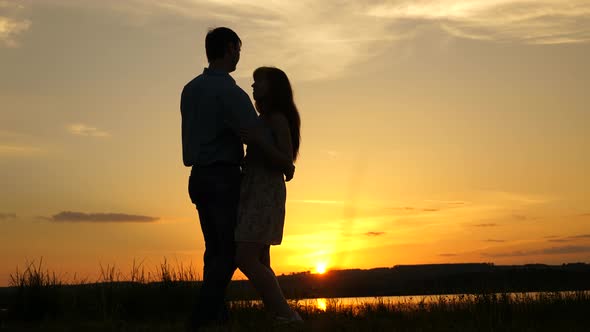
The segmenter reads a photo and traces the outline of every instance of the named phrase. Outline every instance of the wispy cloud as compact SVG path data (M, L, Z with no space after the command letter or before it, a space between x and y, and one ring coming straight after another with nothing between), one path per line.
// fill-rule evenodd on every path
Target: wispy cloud
M17 215L13 213L0 213L0 220L4 220L15 219L17 218Z
M380 236L386 234L386 232L380 231L372 231L365 233L365 235L372 237Z
M122 222L154 222L160 219L157 217L119 213L89 213L66 211L64 211L47 218L48 220L56 222L91 222L95 223Z
M79 123L75 124L67 125L67 129L71 134L81 136L104 137L109 137L110 135L108 132L101 130L97 128L86 125L84 124Z
M574 235L560 238L556 237L546 237L548 242L561 242L559 243L568 242L572 242L576 240L585 239L590 239L590 234L582 234L578 235Z
M457 255L458 254L450 253L442 253L437 256L446 257L456 257Z
M0 144L0 156L29 156L39 154L44 150L38 147L23 145L4 144Z
M407 206L404 206L400 207L388 207L384 209L391 210L399 211L416 212L437 212L441 211L441 208L427 208L417 207Z
M28 138L31 136L29 135L17 132L4 130L0 130L0 138L8 138L12 139L17 138Z
M552 242L561 243L568 242L571 240L565 239L549 239L548 242Z
M413 211L417 209L418 208L407 206L403 206L405 207L393 207L385 208L389 210L408 211Z
M287 202L291 203L310 204L329 205L343 205L347 202L343 201L331 200L300 200L296 199L294 200L288 200Z
M425 200L425 202L436 203L452 206L461 205L465 205L469 203L465 201L458 201L440 200Z
M482 224L478 224L472 225L475 227L495 227L499 225L495 223L480 223Z
M484 241L486 242L499 243L503 243L507 241L499 239L498 239L488 239Z
M525 215L513 215L513 218L516 220L520 221L524 221L529 220L529 217Z
M571 236L568 238L575 239L590 239L590 234L583 234L579 235Z
M398 29L391 32L388 20L381 20L365 14L366 3L352 1L323 1L307 0L295 1L253 0L247 1L219 0L171 0L167 1L151 0L107 1L115 11L128 13L132 21L142 24L158 21L158 16L171 15L203 23L207 26L229 25L237 31L244 43L241 61L235 75L241 77L250 76L253 69L261 65L274 65L287 71L293 80L313 80L338 77L347 72L360 62L367 61L374 55L382 54L394 41L404 39L412 33L411 29Z
M583 253L590 252L590 246L563 246L561 247L555 247L547 248L542 250L541 253L546 254L562 254L579 253Z
M32 21L26 17L28 13L28 6L25 5L28 2L15 0L16 1L0 1L0 47L16 48L20 46L19 37L24 33L29 30L32 25Z
M372 16L394 20L411 19L438 24L443 30L457 37L483 40L506 41L514 41L532 44L549 44L578 43L590 41L590 2L586 0L491 0L481 1L459 0L443 0L439 1L421 0L403 0L401 1L381 1L369 7L367 14Z
M47 152L47 147L42 147L37 143L41 141L39 138L24 133L4 130L0 130L0 157L24 157L38 155Z
M83 2L85 6L97 6L109 8L125 19L126 24L149 24L162 21L161 16L174 17L193 21L209 27L224 25L230 26L236 30L244 42L241 62L235 74L240 77L249 77L253 69L261 65L274 65L286 70L293 80L335 79L357 70L357 65L371 61L374 57L385 54L402 41L420 37L421 31L432 31L422 27L428 26L437 28L444 33L463 38L498 41L512 41L534 44L578 43L590 40L590 5L587 0L489 0L483 1L461 0L402 0L326 1L304 0L297 1L249 0L240 1L230 0L136 0ZM74 6L82 6L78 2L62 0L52 0ZM405 53L398 48L396 54L402 58Z
M339 156L339 152L334 150L324 150L324 151L330 158L334 158L333 159L338 157Z
M522 256L545 255L572 254L575 253L590 253L590 246L560 246L558 247L553 247L541 249L531 250L520 250L508 252L488 253L481 253L482 256L489 257L518 257Z

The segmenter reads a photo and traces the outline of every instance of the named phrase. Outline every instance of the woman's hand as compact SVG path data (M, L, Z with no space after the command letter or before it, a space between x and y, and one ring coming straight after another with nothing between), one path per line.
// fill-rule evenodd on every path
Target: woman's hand
M287 169L286 169L284 173L285 175L285 181L287 182L291 180L293 178L295 170L295 166L293 165L292 165Z

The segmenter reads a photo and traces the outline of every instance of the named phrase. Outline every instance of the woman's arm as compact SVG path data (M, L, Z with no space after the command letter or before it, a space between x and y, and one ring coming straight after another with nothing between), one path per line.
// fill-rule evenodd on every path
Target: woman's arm
M267 156L272 163L282 166L286 168L293 166L293 150L291 133L289 123L286 117L282 114L278 113L279 114L274 114L269 117L269 121L271 129L275 136L276 142L276 146L272 144L268 144L268 147L263 147Z
M276 145L264 139L260 133L256 133L251 130L242 130L242 137L246 143L254 144L259 147L260 147L268 161L279 169L283 170L287 178L287 181L291 179L294 171L293 158L293 152L290 128L288 121L284 115L279 113L271 115L268 119L269 125L276 138Z

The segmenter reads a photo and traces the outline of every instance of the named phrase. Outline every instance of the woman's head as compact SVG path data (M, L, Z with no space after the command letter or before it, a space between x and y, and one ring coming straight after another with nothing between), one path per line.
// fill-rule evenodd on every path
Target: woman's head
M256 108L260 114L264 114L277 112L284 114L289 123L292 139L294 161L297 157L300 143L300 117L294 101L291 85L287 76L282 70L274 67L260 67L255 70L253 74L254 82L252 85Z
M273 67L260 67L255 70L253 74L254 82L252 86L254 89L254 98L257 104L259 104L265 108L270 108L266 106L274 106L293 101L293 95L290 83L285 73L280 69ZM259 112L265 112L262 108Z

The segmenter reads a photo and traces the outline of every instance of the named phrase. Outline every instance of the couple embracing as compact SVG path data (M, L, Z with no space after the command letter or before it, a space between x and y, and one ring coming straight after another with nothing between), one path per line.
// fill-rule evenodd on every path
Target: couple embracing
M285 182L293 178L295 168L293 164L298 154L300 138L300 117L294 102L290 83L285 73L278 68L262 67L254 70L252 87L255 105L229 74L235 70L240 58L241 41L237 34L229 28L219 27L208 32L205 43L209 66L183 88L181 100L183 162L185 166L192 167L188 187L190 197L197 209L205 244L203 281L196 304L189 320L189 328L195 330L200 326L227 321L229 317L224 293L237 267L248 277L262 298L265 308L280 322L302 321L300 315L289 307L270 264L270 246L281 244L285 215L286 189ZM244 158L243 144L247 144L247 152Z

